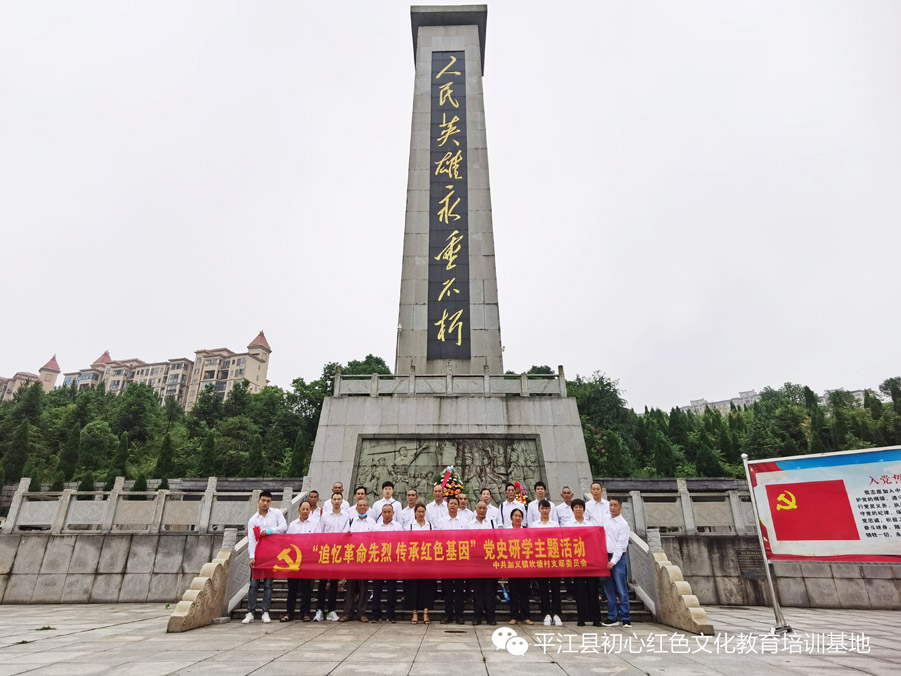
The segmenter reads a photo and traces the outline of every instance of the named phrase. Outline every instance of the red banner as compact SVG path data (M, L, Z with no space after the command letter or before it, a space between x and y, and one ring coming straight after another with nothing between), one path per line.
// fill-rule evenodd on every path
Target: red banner
M378 532L346 534L303 534L266 536L257 543L253 576L257 578L352 579L415 579L608 576L606 542L603 527L589 528L565 528Z

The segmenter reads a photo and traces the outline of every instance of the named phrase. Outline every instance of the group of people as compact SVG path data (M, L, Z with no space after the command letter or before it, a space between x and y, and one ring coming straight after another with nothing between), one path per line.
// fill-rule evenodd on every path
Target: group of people
M386 480L382 486L382 497L370 506L365 486L355 487L352 503L345 501L343 483L335 482L329 501L322 505L318 491L312 490L298 505L298 517L289 524L279 509L271 508L271 493L261 492L257 512L249 520L247 530L250 568L254 568L257 538L275 534L386 532L406 530L436 530L567 527L605 527L609 577L574 577L563 580L576 599L578 626L631 626L626 553L631 529L621 514L622 504L617 498L604 499L601 482L592 482L588 500L577 498L569 487L563 487L559 505L548 500L546 484L534 483L535 499L526 506L516 499L516 486L507 483L504 502L493 506L491 490L483 489L471 510L467 494L446 497L443 485L434 485L432 502L424 503L415 489L407 490L405 507L394 496L394 483ZM336 611L339 580L319 580L316 613L312 614L313 580L288 578L287 612L280 621L284 622L295 619L299 595L302 621L371 621L366 611L369 594L369 580L346 579L343 612L339 617ZM441 624L464 624L463 611L466 593L473 594L473 625L496 625L497 578L441 579L445 611ZM429 610L437 597L437 579L403 580L405 608L412 612L411 622L430 624ZM561 577L535 577L540 593L540 610L545 625L562 626ZM398 580L372 580L371 620L380 622L383 616L382 597L385 592L384 618L390 623L396 622ZM534 624L530 617L530 589L532 578L509 578L510 624ZM245 624L253 622L261 579L251 579ZM266 577L263 582L262 622L269 622L273 580ZM607 619L602 623L598 585L602 579L607 601Z

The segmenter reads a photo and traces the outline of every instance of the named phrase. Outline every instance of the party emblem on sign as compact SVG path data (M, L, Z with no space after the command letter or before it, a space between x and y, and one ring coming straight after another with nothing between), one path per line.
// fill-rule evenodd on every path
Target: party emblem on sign
M796 499L793 493L786 490L777 497L777 505L776 507L777 511L782 510L788 510L797 509Z
M298 571L300 566L302 557L300 549L295 545L291 545L291 547L283 550L277 557L277 559L285 563L287 566L274 565L272 570L279 571ZM291 549L292 547L296 555L296 559L291 557Z

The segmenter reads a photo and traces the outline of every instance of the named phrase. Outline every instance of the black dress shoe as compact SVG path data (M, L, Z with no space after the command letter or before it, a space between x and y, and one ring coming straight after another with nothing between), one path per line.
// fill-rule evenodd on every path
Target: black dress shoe
M599 627L603 626L601 622L599 621L595 621L591 624L596 627Z
M460 618L456 619L456 624L460 625L464 625L465 623L464 619Z
M586 626L586 623L583 621L578 621L577 624L577 626L582 627Z
M482 620L480 619L474 619L472 622L472 624L477 626L482 624Z
M497 624L496 620L492 619L486 621L486 624L492 626L496 626Z
M439 622L443 625L446 624L450 624L454 622L454 618L451 616L447 616Z

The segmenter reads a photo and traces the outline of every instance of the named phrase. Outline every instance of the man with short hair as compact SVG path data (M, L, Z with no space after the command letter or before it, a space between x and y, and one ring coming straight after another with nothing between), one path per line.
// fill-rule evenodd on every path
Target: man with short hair
M459 503L459 507L458 514L467 521L471 521L475 517L475 513L472 510L468 509L468 498L465 492L461 491L458 495Z
M572 512L571 503L575 495L569 486L564 486L561 492L561 497L563 500L560 504L556 505L556 509L557 519L560 526L566 526L567 523L574 518Z
M317 523L325 510L325 507L319 505L320 499L319 492L314 489L309 492L306 499L309 501L311 507L310 518Z
M608 609L608 620L602 624L607 627L622 625L625 629L631 627L630 603L628 593L628 563L625 554L628 548L630 537L630 527L625 518L621 516L622 504L620 500L612 497L609 501L610 507L610 517L604 525L609 560L607 566L610 571L610 576L604 580L605 593Z
M342 494L342 500L341 507L342 511L346 512L349 508L349 503L343 498L344 491L343 482L334 482L332 489L332 494L337 493Z
M339 618L336 612L338 579L329 580L321 579L319 583L317 598L317 611L312 621L318 622L324 619L337 622ZM331 510L323 513L319 521L317 532L322 533L342 533L347 524L348 518L342 507L344 501L342 493L336 492L332 494L330 502Z
M535 522L541 520L541 516L539 510L539 503L543 500L547 500L547 491L546 484L541 481L534 483L535 499L529 503L527 511L527 524L530 525ZM551 507L550 516L550 521L559 526L559 520L557 516L556 507L553 503L549 501Z
M410 524L415 520L415 507L418 501L418 492L413 488L409 488L406 493L407 506L404 507L400 514L395 517L405 528L408 528Z
M442 587L444 595L446 615L440 624L449 624L456 621L457 624L464 624L463 614L464 600L464 594L463 579L457 578L442 579ZM445 502L448 514L440 519L438 530L462 530L468 528L468 521L459 515L459 500L456 496L452 496Z
M448 514L448 510L447 503L444 498L444 487L439 483L433 486L433 498L435 499L426 506L426 518L430 523L433 529L439 529L439 523L440 519Z
M490 489L484 487L480 492L480 500L486 504L488 509L487 510L486 518L492 520L495 524L499 524L499 509L492 504L492 495Z
M514 509L518 509L525 514L526 508L515 496L515 485L512 483L507 483L505 487L506 498L499 508L501 527L508 527L511 522L510 516Z
M297 604L298 590L300 594L300 600L301 614L304 622L311 622L312 579L287 578L288 587L287 604L286 614L282 617L281 622L293 621ZM315 533L319 525L311 516L311 502L307 499L301 501L298 509L299 517L290 523L287 528L287 534L305 534Z
M344 615L338 621L346 622L358 616L360 621L365 623L369 621L365 613L368 594L368 579L347 579L345 587ZM376 528L376 523L369 515L369 506L365 497L357 501L354 517L347 524L345 532L351 536L355 533L366 533L371 532Z
M272 495L268 490L262 490L258 500L258 511L249 520L247 526L249 565L252 570L255 566L255 552L258 540L254 529L258 528L260 538L275 534L285 533L287 529L287 523L280 509L271 509ZM248 610L241 624L248 624L254 621L254 615L258 596L259 580L251 576L247 605ZM271 603L273 584L273 578L268 577L263 580L264 584L264 590L262 608L262 620L264 624L271 622L269 611Z
M392 507L395 515L399 513L401 509L400 502L393 497L394 489L394 483L389 480L385 482L381 485L383 497L375 502L370 512L370 516L373 520L378 521L382 518L382 506L389 503Z
M605 526L610 517L610 510L609 501L603 498L603 487L600 481L595 480L590 485L591 499L586 501L586 514L593 523L597 526Z
M373 580L372 611L373 621L380 622L382 617L381 596L383 588L387 588L386 615L388 623L396 623L395 615L397 598L397 579L385 579ZM380 533L394 532L403 530L403 526L394 518L395 514L393 504L385 503L381 509L381 515L373 532Z
M489 625L496 625L497 578L474 578L468 581L473 597L473 625L481 625L483 620ZM487 517L488 504L481 500L475 504L475 516L467 525L469 529L495 529L494 521Z
M356 507L360 500L367 500L368 505L367 490L364 486L357 486L354 491L352 503L352 507L348 508L345 512L349 520L353 520L356 515ZM372 520L375 521L374 517Z

